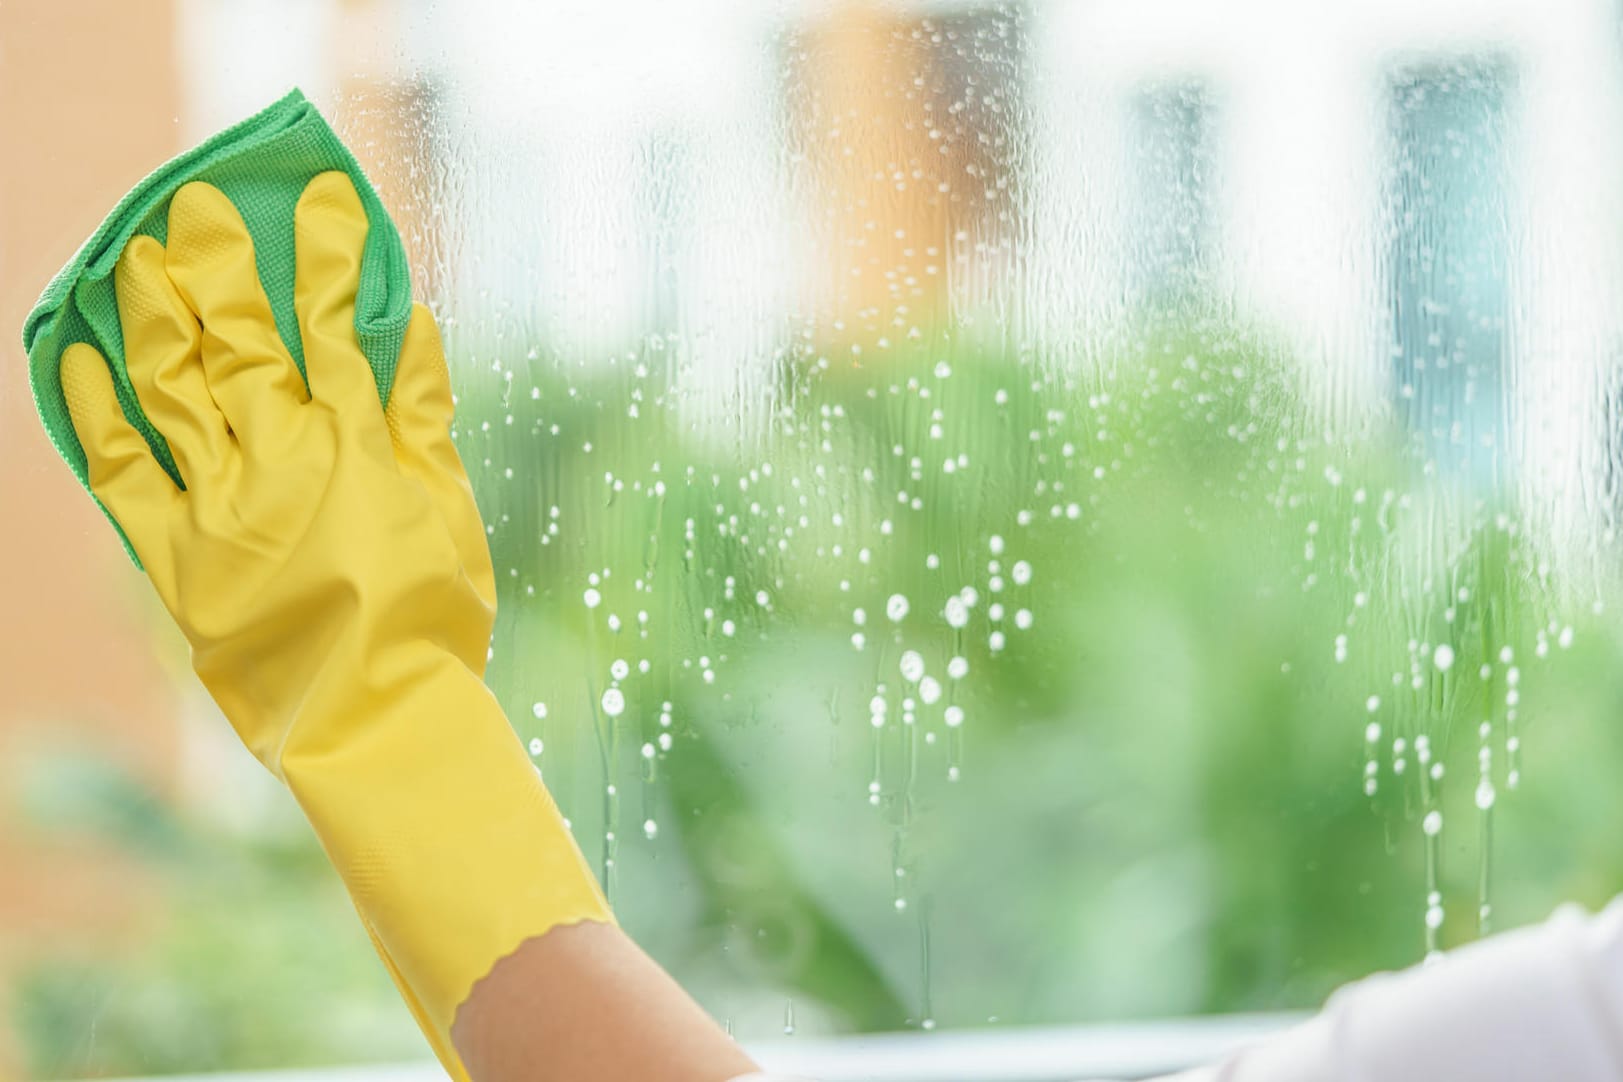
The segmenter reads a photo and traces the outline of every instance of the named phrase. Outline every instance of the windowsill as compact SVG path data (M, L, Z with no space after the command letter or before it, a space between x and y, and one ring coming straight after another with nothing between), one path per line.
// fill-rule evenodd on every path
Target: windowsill
M1015 1027L936 1033L901 1033L831 1038L787 1038L750 1043L751 1052L766 1069L807 1076L825 1082L1070 1082L1074 1080L1146 1078L1202 1064L1301 1019L1295 1014L1248 1014L1150 1022L1058 1027ZM232 1074L169 1076L168 1082L324 1082L437 1082L445 1075L432 1063ZM123 1082L159 1082L129 1079Z

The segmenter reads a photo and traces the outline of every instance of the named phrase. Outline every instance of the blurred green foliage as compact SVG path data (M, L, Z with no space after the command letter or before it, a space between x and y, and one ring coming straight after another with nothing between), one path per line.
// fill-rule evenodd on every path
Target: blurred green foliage
M45 843L67 848L93 843L111 844L145 864L159 886L156 920L119 940L133 945L110 948L90 937L75 947L36 948L13 992L16 1030L22 1035L32 1077L57 1078L176 1073L219 1068L275 1068L421 1056L421 1042L376 960L335 874L305 831L240 834L210 823L205 809L187 814L171 810L103 761L58 753L33 762L24 808Z
M1475 807L1479 725L1486 720L1502 797L1492 811L1494 926L1534 921L1563 899L1598 905L1623 886L1623 858L1606 843L1620 804L1619 639L1605 612L1561 595L1493 494L1457 489L1409 464L1401 431L1327 438L1276 351L1227 331L1143 338L1086 372L972 347L870 353L864 362L807 348L722 405L687 389L687 369L667 338L590 367L542 359L463 387L459 440L487 516L503 597L490 680L610 890L627 927L743 1037L780 1029L791 1012L800 1031L1055 1022L1310 1006L1342 981L1421 958L1429 873L1445 910L1440 945L1475 936L1485 815ZM45 1076L276 1065L419 1054L402 1011L313 846L226 838L180 817L148 828L174 904L164 928L132 956L41 959L16 998L36 1068ZM1506 788L1505 647L1518 659L1521 786ZM1448 774L1422 791L1411 749L1425 735ZM1465 506L1457 533L1434 536L1436 491ZM934 702L900 671L909 650L943 689ZM950 627L944 606L973 588L966 627ZM1444 641L1458 653L1445 672L1419 646ZM1428 866L1424 811L1444 815ZM1407 774L1393 773L1395 737L1411 748ZM1371 750L1380 786L1363 790Z

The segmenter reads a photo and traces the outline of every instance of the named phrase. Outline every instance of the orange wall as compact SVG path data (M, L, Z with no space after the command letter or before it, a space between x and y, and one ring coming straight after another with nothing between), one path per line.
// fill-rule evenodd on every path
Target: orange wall
M140 607L129 600L146 586L131 573L112 532L52 450L34 413L20 341L21 323L40 289L132 183L177 150L179 94L175 73L171 0L15 0L0 4L0 142L7 166L0 170L0 522L0 588L4 617L0 622L0 1011L6 1012L7 967L21 948L57 937L93 938L126 927L143 893L137 874L112 853L52 851L30 838L6 798L15 791L13 768L20 749L43 742L96 741L162 787L172 783L176 731L173 696L137 623ZM0 1076L16 1078L15 1047L0 1013Z

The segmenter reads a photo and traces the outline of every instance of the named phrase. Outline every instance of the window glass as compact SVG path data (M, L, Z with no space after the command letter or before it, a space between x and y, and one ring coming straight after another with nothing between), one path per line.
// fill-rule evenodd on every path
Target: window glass
M1623 816L1616 538L1623 313L1623 62L1615 11L1598 0L1366 3L1304 13L1260 3L610 3L422 2L293 4L306 35L262 40L311 72L312 92L362 158L406 235L418 291L441 319L459 398L457 438L486 518L502 595L489 679L630 932L741 1037L1083 1022L1312 1007L1340 983L1623 889L1623 859L1606 826ZM85 771L78 832L107 836L165 885L172 920L141 949L37 951L15 985L18 1047L53 1076L398 1057L418 1047L308 843L274 793L245 811L238 787L156 796L78 750L31 766L34 817L63 823L61 771ZM176 8L184 121L198 136L282 90L281 61L251 71L218 64L222 43L279 23L285 4L241 4L227 16ZM182 744L231 762L196 702Z

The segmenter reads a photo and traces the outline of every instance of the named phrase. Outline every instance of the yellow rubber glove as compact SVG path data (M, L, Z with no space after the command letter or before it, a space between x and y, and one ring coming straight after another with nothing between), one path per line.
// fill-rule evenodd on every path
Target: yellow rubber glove
M449 432L453 401L438 332L425 308L415 308L386 413L354 334L352 316L368 219L346 175L333 171L312 180L295 211L296 304L310 390L282 344L257 273L251 237L229 199L206 183L187 184L171 200L167 248L148 236L131 239L116 268L115 281L130 379L145 412L169 443L186 488L178 490L121 412L104 358L82 343L64 352L60 374L73 422L88 456L91 488L125 530L164 604L191 643L194 669L250 750L287 784L310 820L426 1034L453 1077L466 1078L449 1040L449 1027L474 983L522 942L562 923L612 920L598 886L518 739L482 680L495 606L494 580L482 522Z

